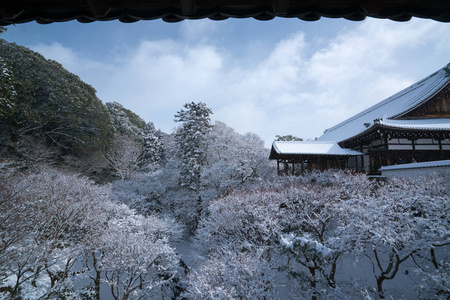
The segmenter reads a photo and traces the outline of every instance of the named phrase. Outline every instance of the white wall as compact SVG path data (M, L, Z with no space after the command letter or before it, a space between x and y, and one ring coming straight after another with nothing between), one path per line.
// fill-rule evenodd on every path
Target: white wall
M412 168L399 169L385 170L381 170L382 174L382 176L384 176L388 178L393 177L403 177L422 176L426 175L430 176L434 174L445 174L450 176L450 166L443 166L441 167L434 167Z

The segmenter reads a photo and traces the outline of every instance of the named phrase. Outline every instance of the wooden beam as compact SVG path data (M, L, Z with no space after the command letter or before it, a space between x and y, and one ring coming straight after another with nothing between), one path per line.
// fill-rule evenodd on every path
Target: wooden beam
M365 14L378 14L381 12L386 1L387 0L363 0L361 4L362 9L367 13Z
M89 7L90 11L91 11L93 16L97 18L98 17L104 17L110 12L111 8L109 5L107 0L87 0Z
M19 8L19 4L21 5L20 1L3 1L5 2L0 2L0 17L3 19L10 19L12 20L20 15L23 11L23 10Z
M180 0L181 2L181 10L183 15L188 16L194 15L196 11L196 0Z
M276 14L279 15L287 14L289 8L290 0L273 0L273 9Z

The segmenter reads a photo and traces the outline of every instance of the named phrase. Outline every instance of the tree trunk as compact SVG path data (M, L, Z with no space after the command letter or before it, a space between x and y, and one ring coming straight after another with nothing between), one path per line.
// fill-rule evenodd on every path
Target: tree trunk
M312 278L311 283L311 287L313 291L312 300L317 300L316 285L316 277L315 272L316 274L316 268L314 267L309 267L309 270Z
M380 299L384 299L385 298L384 295L383 286L382 288L383 283L386 278L382 275L380 277L376 277L377 285L377 289L378 295Z
M96 274L94 279L94 283L95 299L100 300L100 292L101 276L101 272L98 268L97 261L97 259L95 255L95 252L92 252L93 264L95 271Z

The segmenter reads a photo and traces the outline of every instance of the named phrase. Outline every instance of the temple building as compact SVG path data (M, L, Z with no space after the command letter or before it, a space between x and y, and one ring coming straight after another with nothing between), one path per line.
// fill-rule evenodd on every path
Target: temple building
M270 159L277 159L279 173L286 173L294 170L295 166L300 164L303 169L351 168L373 174L377 173L382 166L389 166L398 164L450 160L450 63L447 66L405 89L354 116L326 130L315 142L288 142L291 146L283 145L278 142L273 142ZM313 152L305 150L308 144L335 143L338 148L328 152L320 151ZM296 147L296 151L291 150ZM289 148L290 152L285 150Z

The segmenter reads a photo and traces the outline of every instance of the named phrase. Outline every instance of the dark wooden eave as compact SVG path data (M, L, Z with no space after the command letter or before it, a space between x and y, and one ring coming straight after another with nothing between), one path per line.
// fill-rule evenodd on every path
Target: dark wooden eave
M449 130L441 129L412 129L400 128L392 127L381 124L376 124L365 131L355 136L345 140L341 141L338 143L341 147L350 148L354 148L359 146L368 145L373 141L381 138L381 135L392 138L397 138L416 139L423 138L442 139L446 139L450 138L450 134Z
M424 18L444 22L450 22L450 0L445 0L0 0L0 25L6 25L36 21L43 24L73 20L85 23L96 21L119 20L123 22L135 22L141 20L161 19L168 22L175 22L187 19L199 19L208 18L214 20L223 20L229 18L254 18L260 20L268 20L278 17L297 18L308 21L318 20L322 17L337 18L343 18L351 20L362 20L368 17L388 19L399 21L406 21L414 17Z

